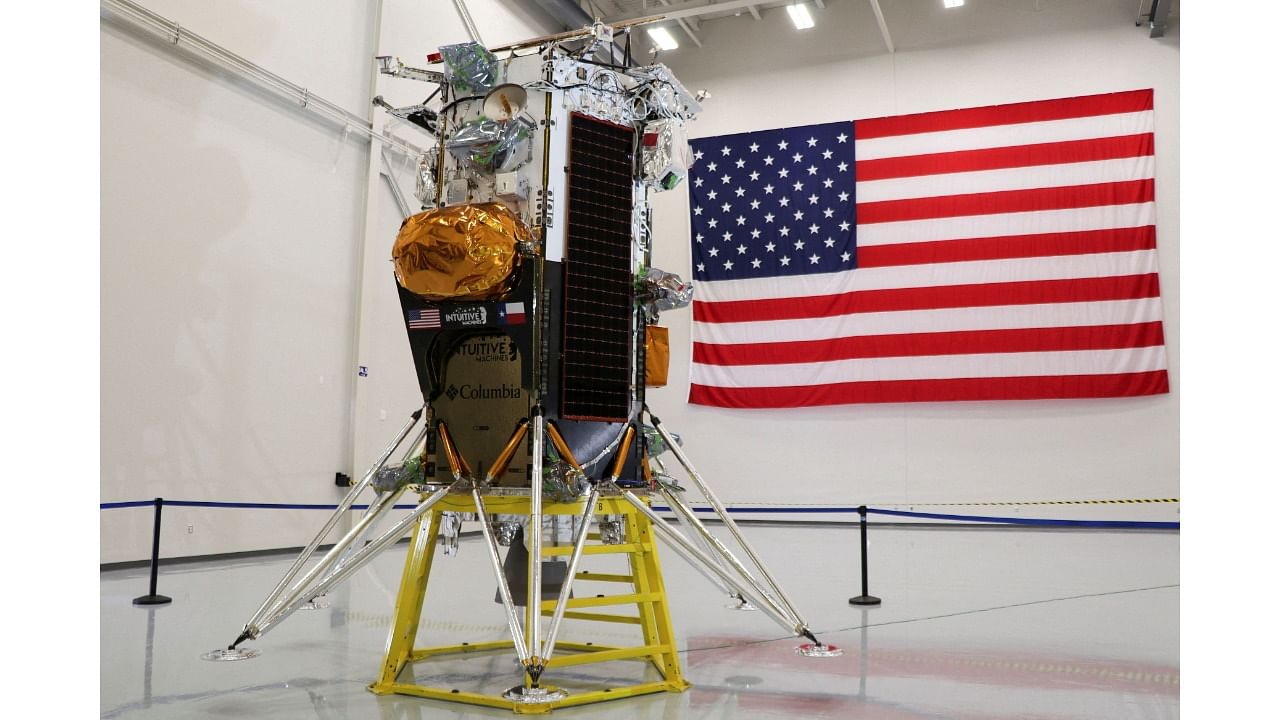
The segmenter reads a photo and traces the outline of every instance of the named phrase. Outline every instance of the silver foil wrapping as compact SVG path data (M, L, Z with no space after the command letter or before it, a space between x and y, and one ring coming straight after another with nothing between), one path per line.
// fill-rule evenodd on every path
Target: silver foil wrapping
M648 455L651 457L657 457L666 452L670 449L666 442L653 426L649 425L643 425L643 432L647 448ZM681 438L678 434L672 433L671 436L678 444L683 445Z
M642 278L642 286L638 295L647 319L650 323L655 321L661 312L688 306L693 299L694 285L692 281L684 281L677 275L654 268L649 268Z
M457 159L467 163L476 169L488 173L509 172L524 164L530 157L531 141L535 127L531 121L522 116L505 122L481 118L464 123L451 133L445 142L446 149Z
M436 202L436 173L434 159L434 154L429 153L420 159L416 174L416 181L415 196L420 202L424 208L434 207Z
M426 481L422 457L418 456L407 461L402 464L388 464L379 468L375 474L371 483L374 488L381 492L390 492L411 484L421 484Z
M550 458L544 463L543 480L543 496L555 502L571 502L582 495L590 485L583 473L577 470L563 460Z
M502 67L497 57L477 42L443 46L439 48L445 68L444 73L457 96L481 95L502 81Z

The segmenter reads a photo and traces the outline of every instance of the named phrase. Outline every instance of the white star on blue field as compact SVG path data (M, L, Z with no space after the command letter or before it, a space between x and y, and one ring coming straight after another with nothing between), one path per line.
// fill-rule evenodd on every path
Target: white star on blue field
M689 179L694 279L706 281L827 273L856 267L853 126L849 121L691 140L695 160Z

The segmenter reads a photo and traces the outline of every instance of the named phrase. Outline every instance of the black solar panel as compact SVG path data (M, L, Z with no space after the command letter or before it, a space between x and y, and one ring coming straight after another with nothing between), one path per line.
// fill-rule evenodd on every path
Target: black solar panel
M631 270L634 130L576 114L571 119L569 149L568 204L564 299L565 308L562 398L562 418L623 422L629 418L631 381L633 284Z

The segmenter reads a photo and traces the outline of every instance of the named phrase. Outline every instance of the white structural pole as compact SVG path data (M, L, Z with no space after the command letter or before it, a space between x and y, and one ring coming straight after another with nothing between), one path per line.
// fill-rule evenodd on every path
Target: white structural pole
M530 652L527 648L524 632L518 617L511 591L504 573L496 541L490 525L491 521L478 488L473 487L471 492L481 526L482 532L504 609L508 618L508 628L513 640L515 652L522 665L527 668L530 664Z
M891 54L895 52L895 48L887 26L879 0L869 0L874 12L880 29L888 50Z
M664 539L691 564L700 564L721 578L724 582L737 590L744 598L758 607L783 627L797 635L802 635L808 631L804 625L795 623L786 614L780 613L760 595L759 590L743 582L723 568L715 559L702 552L688 539L671 527L630 490L624 490L621 496L648 518L656 534Z
M465 3L465 0L452 0L456 11L472 41L484 45L483 41Z
M717 496L703 479L685 453L675 440L665 429L659 419L650 415L653 426L666 442L674 455L735 539L782 605L801 626L806 625L798 611L740 530L735 522Z
M526 607L529 611L526 629L528 646L533 653L539 652L541 645L542 556L543 513L542 508L544 435L545 421L542 408L538 406L534 412L532 423L532 461L529 522L527 526L529 535L529 556L528 589L526 597Z

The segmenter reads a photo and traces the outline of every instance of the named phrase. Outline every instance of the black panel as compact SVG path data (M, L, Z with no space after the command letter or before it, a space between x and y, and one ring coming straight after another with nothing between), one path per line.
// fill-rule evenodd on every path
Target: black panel
M631 389L633 281L631 272L634 130L575 114L571 120L569 149L568 202L564 287L562 418L625 422L630 416Z

